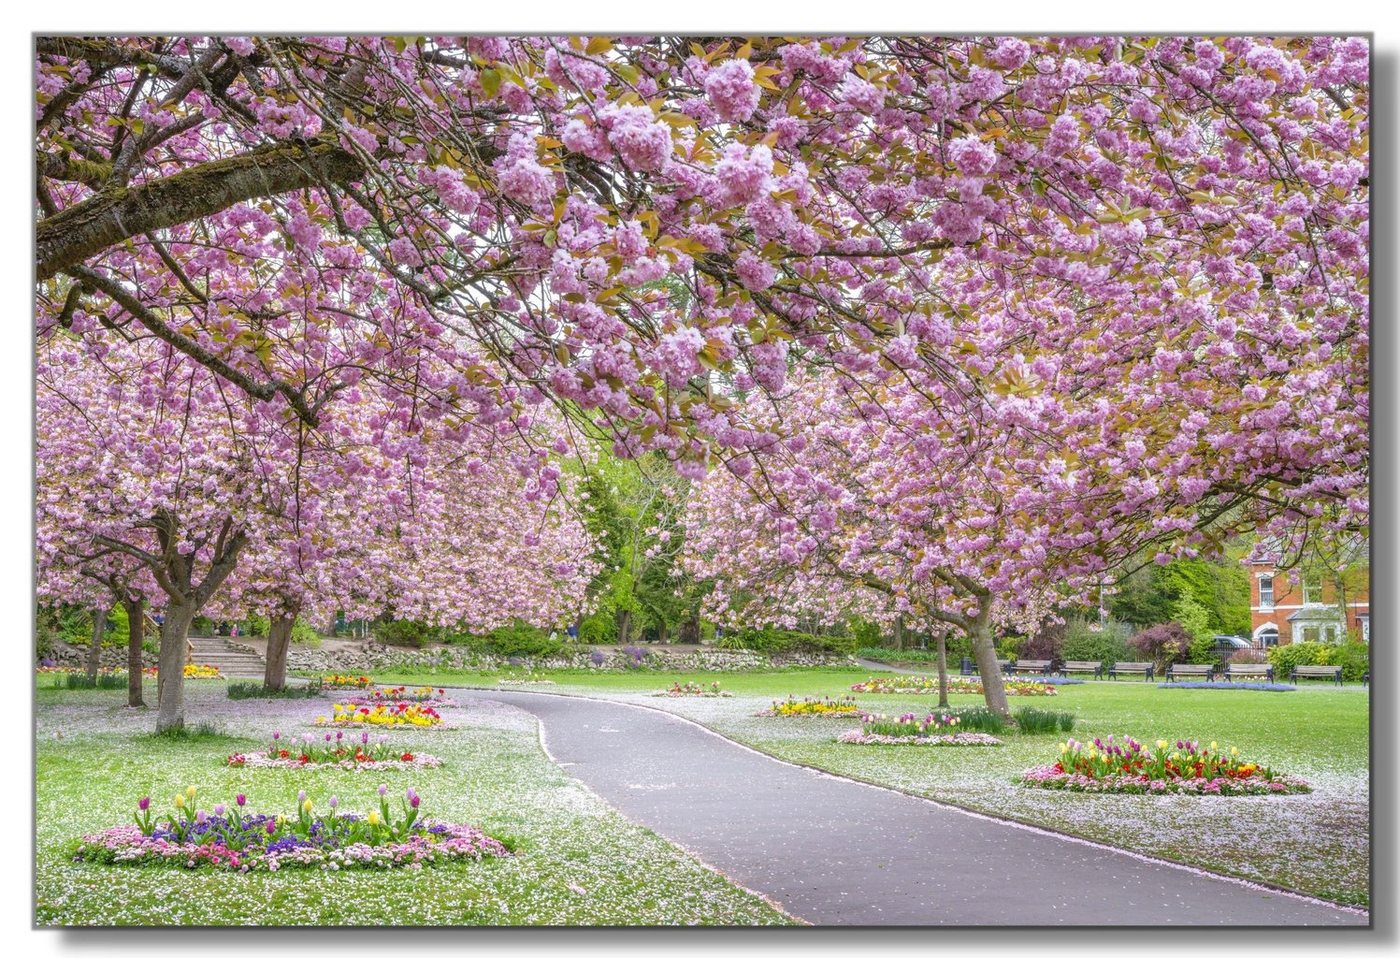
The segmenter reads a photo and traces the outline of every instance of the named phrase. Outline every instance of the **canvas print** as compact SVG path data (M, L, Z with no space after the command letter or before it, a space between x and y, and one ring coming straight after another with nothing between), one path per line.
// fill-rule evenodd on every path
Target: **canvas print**
M1370 37L1349 35L445 36L52 34L34 36L34 925L73 926L1370 926L1369 304Z

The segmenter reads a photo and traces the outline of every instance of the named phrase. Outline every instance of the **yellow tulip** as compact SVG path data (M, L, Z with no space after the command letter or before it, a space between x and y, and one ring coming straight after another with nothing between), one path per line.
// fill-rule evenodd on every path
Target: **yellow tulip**
M1212 741L1209 746L1210 751L1216 751L1218 747L1216 741Z
M185 799L183 795L177 794L174 798L174 804L177 809L182 809L185 804Z
M1237 757L1239 754L1239 748L1231 746L1230 753L1232 757Z
M367 817L369 824L373 826L378 826L380 823L380 817L378 812L371 810Z
M312 801L309 798L304 801L302 806L303 810L309 813L312 809L313 805Z
M1165 749L1169 743L1165 740L1157 740L1157 747L1161 749Z
M197 793L196 786L189 786L186 790L186 795L191 798L195 797Z

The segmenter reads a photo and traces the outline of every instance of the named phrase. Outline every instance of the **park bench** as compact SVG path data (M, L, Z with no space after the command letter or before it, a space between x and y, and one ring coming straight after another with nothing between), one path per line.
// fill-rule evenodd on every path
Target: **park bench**
M1209 682L1213 680L1216 666L1210 665L1180 664L1169 664L1166 671L1167 682L1171 682L1179 678L1194 678Z
M979 671L975 661L968 657L963 657L961 663L960 674L966 676L978 675ZM1008 659L1004 660L998 659L998 665L1003 674L1011 671L1011 661Z
M1065 661L1058 672L1062 676L1066 676L1070 673L1084 673L1091 674L1096 678L1101 678L1103 670L1102 663L1093 661Z
M1342 666L1312 665L1299 665L1292 670L1290 680L1295 683L1300 678L1312 678L1329 679L1335 681L1337 685L1342 685Z
M1116 681L1119 673L1131 675L1142 675L1145 681L1151 681L1154 676L1154 665L1150 662L1117 662L1109 669L1109 676Z
M1051 670L1052 660L1017 659L1012 667L1004 670L1011 673L1020 672L1030 672L1049 675Z
M1271 683L1274 679L1274 670L1272 666L1263 664L1227 663L1223 674L1227 681L1231 681L1235 678L1252 679L1265 679Z

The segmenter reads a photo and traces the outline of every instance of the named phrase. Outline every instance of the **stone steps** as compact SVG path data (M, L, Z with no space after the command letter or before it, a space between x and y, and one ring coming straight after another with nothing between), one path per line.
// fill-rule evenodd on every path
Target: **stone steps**
M218 636L191 636L190 641L194 650L193 658L195 663L216 666L222 675L235 678L262 678L265 673L265 661L263 657L254 653L236 650L230 647L228 638Z

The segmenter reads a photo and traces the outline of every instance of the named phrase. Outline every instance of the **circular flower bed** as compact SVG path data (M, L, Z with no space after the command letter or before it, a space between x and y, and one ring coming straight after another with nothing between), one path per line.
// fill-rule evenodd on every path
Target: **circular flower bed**
M393 688L371 689L363 695L346 698L342 701L350 705L361 706L389 705L404 702L430 703L440 707L455 707L457 703L447 698L445 689L422 686L410 689L406 685Z
M799 700L790 695L785 701L774 701L771 708L754 714L760 717L785 717L808 716L833 718L854 717L859 716L859 708L853 696L837 700L826 698L819 699L806 698Z
M836 741L846 744L877 745L985 746L1002 745L1002 741L991 735L979 732L960 731L961 719L957 715L949 713L930 714L920 720L911 712L895 718L877 714L861 713L862 727L837 736Z
M439 767L442 763L437 757L424 753L417 753L391 745L387 735L372 737L368 731L347 734L339 730L334 733L326 732L323 737L314 733L305 733L299 738L285 737L274 731L272 744L266 750L249 753L235 753L227 758L230 767L358 770L378 768Z
M405 703L354 706L346 702L335 702L332 716L318 716L315 720L315 725L370 725L388 727L423 728L443 727L441 714L429 705Z
M152 821L149 797L139 800L134 824L118 826L81 838L74 861L134 865L161 865L191 869L205 867L242 872L275 871L286 867L323 869L420 867L447 861L501 857L512 854L502 841L473 826L440 822L420 817L420 798L410 787L401 803L402 813L395 819L382 784L379 788L379 808L364 815L338 813L338 799L331 797L327 815L313 814L313 802L301 791L295 816L245 813L245 796L237 795L232 809L216 804L209 813L196 809L196 789L192 786L174 798L176 814L161 822Z
M718 682L714 682L709 687L693 682L687 682L683 685L676 683L670 688L656 691L650 694L655 697L731 697L732 693L721 690Z
M1152 751L1128 736L1118 743L1110 736L1087 745L1071 739L1060 745L1061 758L1052 765L1038 766L1023 773L1018 784L1028 787L1084 792L1144 794L1176 794L1230 796L1297 794L1313 791L1305 780L1275 773L1266 766L1240 760L1238 748L1231 747L1227 753L1212 742L1202 747L1198 742L1158 740Z
M900 675L897 676L872 678L851 686L851 691L869 694L939 694L939 683L936 677ZM1045 682L1013 679L1007 679L1002 683L1007 696L1052 696L1058 694L1054 686ZM984 689L980 681L958 676L948 676L948 693L953 694L984 694Z

